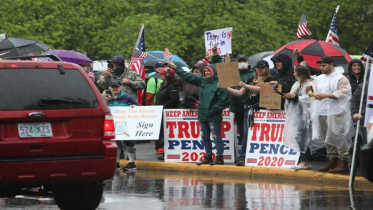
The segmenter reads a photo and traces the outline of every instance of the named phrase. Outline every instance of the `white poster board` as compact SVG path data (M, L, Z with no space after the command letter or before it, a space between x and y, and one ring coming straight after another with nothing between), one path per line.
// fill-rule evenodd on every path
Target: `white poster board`
M218 29L216 30L206 31L204 37L205 41L205 45L206 51L210 52L211 54L211 49L213 45L217 45L217 51L219 55L224 55L227 53L231 54L232 52L232 33L233 29L234 28L230 27L228 28Z
M163 106L136 106L132 108L128 106L111 106L110 109L114 119L115 131L115 140L158 140L159 136L162 114Z
M198 113L196 109L166 109L164 112L164 136L165 162L198 162L202 161L206 154L201 136L200 127L198 119ZM234 163L234 135L235 129L233 121L234 116L227 108L223 112L223 119L221 129L222 138L224 145L224 162L229 163ZM213 157L215 160L216 152L216 148L213 140L212 142L213 152Z
M368 123L370 117L373 116L373 73L370 73L370 77L368 81L369 81L369 86L364 87L367 88L367 100L365 116L365 122L359 122L362 124L364 123L365 127L367 127ZM373 69L373 63L370 67L370 69ZM365 64L368 65L370 64Z
M245 166L271 167L286 168L290 168L293 166L297 165L300 153L294 150L287 147L283 144L283 132L285 123L286 115L285 111L275 111L261 110L254 113L254 125L249 128L248 135Z

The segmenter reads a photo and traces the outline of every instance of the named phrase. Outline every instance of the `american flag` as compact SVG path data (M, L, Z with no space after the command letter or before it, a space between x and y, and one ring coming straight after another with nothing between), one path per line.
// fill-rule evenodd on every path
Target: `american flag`
M143 67L144 69L143 60L141 59L136 59L138 60L134 61L130 67L132 69L136 71L137 72L139 72Z
M208 65L210 61L209 58L205 57L204 59L198 61L197 63L203 63L207 65Z
M330 27L326 40L326 42L331 43L335 45L339 46L338 30L337 19L337 14L336 12L333 16Z
M373 40L369 45L368 49L365 51L361 58L362 61L367 62L368 58L371 64L372 62L373 64Z
M33 60L40 61L52 61L54 60L48 57L41 57L39 58L33 58ZM46 51L40 54L41 55L51 55L51 53L49 49L48 51Z
M145 80L145 66L143 60L147 55L147 53L145 53L145 48L144 29L144 24L143 24L140 30L139 36L136 45L136 47L132 54L129 66L132 69L137 73L138 73L140 77L144 80ZM142 101L144 93L144 90L138 90L137 95L138 93L138 104L141 105L142 105Z
M172 56L168 48L165 48L165 51L162 53L164 57L168 58L169 59L173 58L172 57Z
M312 35L312 34L307 27L307 20L305 15L303 14L302 14L298 27L297 33L296 35L299 40L302 37L300 36L308 35Z
M148 54L138 49L135 49L132 55L132 57L140 58L144 58L148 56Z

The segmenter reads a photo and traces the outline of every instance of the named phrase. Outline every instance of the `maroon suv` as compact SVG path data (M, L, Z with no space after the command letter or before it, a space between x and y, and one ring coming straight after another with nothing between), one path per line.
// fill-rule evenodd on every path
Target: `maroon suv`
M103 181L113 177L115 170L117 148L115 142L110 140L115 136L112 116L95 85L78 65L66 62L19 60L1 60L0 65L0 191L0 196L5 197L14 196L36 186L52 192L57 204L61 209L95 209L99 205L103 191Z

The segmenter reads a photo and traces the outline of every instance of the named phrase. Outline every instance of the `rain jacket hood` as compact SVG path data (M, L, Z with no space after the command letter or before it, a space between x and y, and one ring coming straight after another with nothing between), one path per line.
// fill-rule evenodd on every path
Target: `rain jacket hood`
M216 68L215 64L210 64L208 68L212 68L214 77L207 78L199 76L186 72L179 67L175 69L175 72L183 79L187 82L193 85L200 87L199 96L199 103L197 108L198 112L198 120L201 122L215 122L222 121L222 114L223 110L227 107L228 103L228 92L224 89L218 88L218 80Z
M364 79L364 77L365 69L362 61L358 59L353 59L349 62L348 67L348 75L347 77L350 83L351 87L352 94L354 94L355 91L358 87L358 85L363 83ZM352 71L352 65L355 63L359 63L361 66L361 71L358 77L355 76Z
M283 66L282 70L279 70L280 75L281 74L285 74L292 69L292 65L293 63L291 57L288 57L290 56L283 54L279 54L281 55L278 55L271 59L275 65L275 61L281 61Z
M110 59L115 63L118 64L120 70L124 71L125 65L124 67L125 60L123 56L119 54L114 56Z
M353 76L352 69L352 64L355 63L359 63L361 65L361 69L360 76L364 75L365 69L362 61L358 59L353 59L349 62L348 67L348 74L351 76Z
M204 78L205 76L208 80L208 78L213 79L217 79L217 72L215 64L209 64L211 65L207 65L203 68L206 69L204 68L208 68L210 70L212 77L206 77L205 72L203 69L202 74Z

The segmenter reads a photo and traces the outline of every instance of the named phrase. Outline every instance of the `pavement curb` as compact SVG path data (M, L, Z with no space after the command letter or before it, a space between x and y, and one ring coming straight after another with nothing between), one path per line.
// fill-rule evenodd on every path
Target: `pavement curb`
M241 167L233 165L217 165L213 166L207 165L202 165L198 166L194 163L173 163L144 161L136 160L136 163L138 170L148 170L169 171L191 173L216 174L226 174L244 177L247 178L272 178L288 180L296 180L318 182L323 182L334 185L343 185L348 187L349 179L349 175L325 173L309 170L302 170L296 171L292 169L271 168L261 167L253 167L243 166ZM372 188L373 184L360 176L355 176L354 187L367 187ZM129 162L125 160L120 160L121 166L124 166Z

